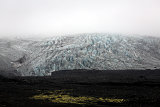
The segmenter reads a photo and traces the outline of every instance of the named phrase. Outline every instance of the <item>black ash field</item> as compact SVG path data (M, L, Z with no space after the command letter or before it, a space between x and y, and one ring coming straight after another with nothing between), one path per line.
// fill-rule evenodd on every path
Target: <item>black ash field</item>
M10 78L0 77L0 107L49 107L62 106L73 107L77 106L82 107L90 107L94 106L103 107L158 107L160 104L160 70L114 70L108 71L86 70L70 70L64 71L53 72L51 76L43 76L39 77L39 76L18 77Z

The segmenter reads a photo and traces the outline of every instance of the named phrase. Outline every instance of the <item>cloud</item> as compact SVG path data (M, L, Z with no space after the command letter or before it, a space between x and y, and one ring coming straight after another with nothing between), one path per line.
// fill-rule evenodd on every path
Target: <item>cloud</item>
M160 36L160 1L158 0L26 0L0 0L0 34L10 35L11 34L19 35L23 34L27 35L38 34L52 34L73 33L81 33L104 32L127 33Z

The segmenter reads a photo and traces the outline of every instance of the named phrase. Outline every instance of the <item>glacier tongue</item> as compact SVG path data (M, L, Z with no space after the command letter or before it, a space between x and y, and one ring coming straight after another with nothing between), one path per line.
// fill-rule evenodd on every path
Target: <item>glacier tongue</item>
M16 69L24 76L34 75L35 76L41 76L50 75L54 71L62 70L79 69L94 69L105 70L110 69L114 70L121 69L154 69L160 67L160 39L151 37L129 37L120 35L110 34L99 34L93 33L95 34L84 34L65 36L59 37L55 37L47 40L35 41L31 40L21 41L21 44L17 44L13 45L12 50L14 49L17 50L21 59L24 58L22 62L16 62L20 60L13 61L13 63L18 65Z

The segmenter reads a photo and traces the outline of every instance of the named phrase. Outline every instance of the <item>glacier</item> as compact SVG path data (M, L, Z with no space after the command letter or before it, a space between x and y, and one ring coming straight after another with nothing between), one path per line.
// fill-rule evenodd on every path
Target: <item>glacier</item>
M51 72L62 70L83 69L109 70L113 70L136 69L160 69L160 38L156 37L136 36L128 36L119 34L99 33L85 33L83 34L79 34L63 36L56 36L43 39L0 39L0 59L5 61L1 61L1 65L5 65L7 69L13 69L14 75L29 76L46 76L51 75ZM0 66L0 71L4 73L9 71L1 68L4 68ZM10 70L9 73L12 71Z

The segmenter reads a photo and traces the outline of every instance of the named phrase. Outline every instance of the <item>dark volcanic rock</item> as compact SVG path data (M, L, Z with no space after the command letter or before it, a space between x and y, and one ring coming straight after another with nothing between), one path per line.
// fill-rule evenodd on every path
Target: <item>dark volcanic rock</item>
M7 77L20 76L20 72L19 74L16 69L12 66L11 61L10 59L1 55L0 56L0 75Z

